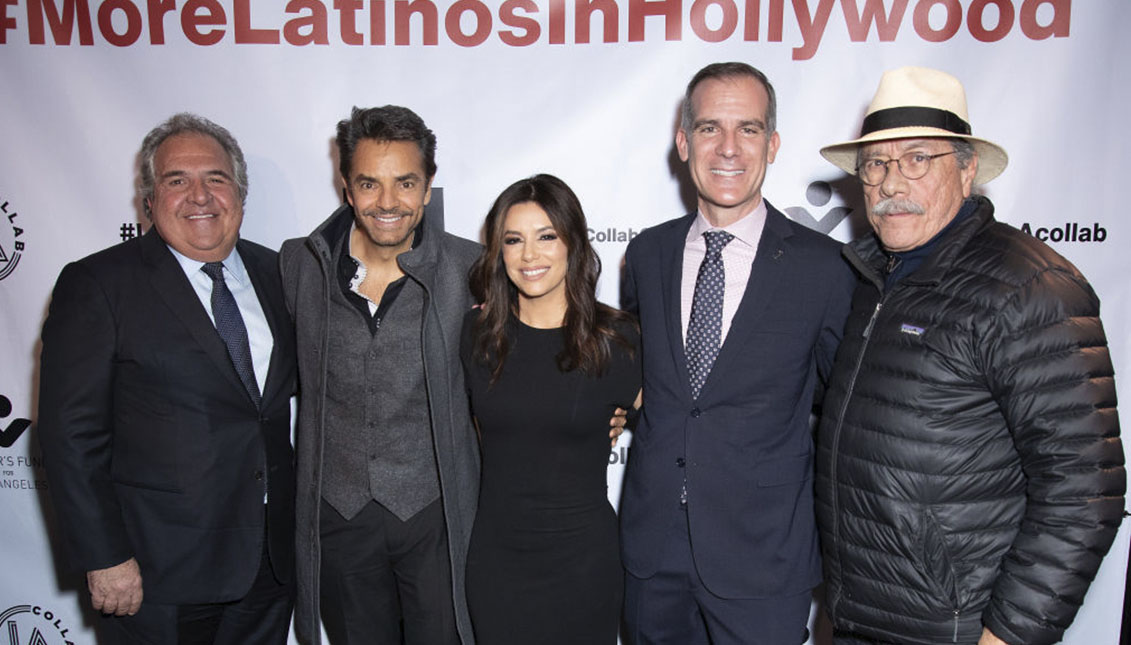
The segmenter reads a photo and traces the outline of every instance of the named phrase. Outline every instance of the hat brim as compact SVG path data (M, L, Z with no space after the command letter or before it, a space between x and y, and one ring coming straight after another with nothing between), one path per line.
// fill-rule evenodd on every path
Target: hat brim
M987 140L972 136L959 134L938 128L918 126L903 127L879 130L854 140L823 147L820 152L823 157L850 175L856 175L857 153L860 146L866 143L908 138L953 138L967 140L973 145L978 156L978 168L973 183L979 185L986 183L1000 175L1008 165L1008 156L1003 148Z

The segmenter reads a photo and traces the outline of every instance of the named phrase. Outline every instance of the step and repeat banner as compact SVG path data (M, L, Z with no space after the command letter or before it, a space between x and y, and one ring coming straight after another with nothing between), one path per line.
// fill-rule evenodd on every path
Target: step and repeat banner
M137 154L145 132L177 111L197 112L231 129L247 155L251 184L242 234L269 247L307 233L341 203L333 132L352 106L403 104L420 114L437 135L442 208L433 213L453 233L476 240L493 197L516 179L543 171L562 177L580 195L604 269L599 298L617 304L619 271L626 243L642 229L693 209L694 194L672 143L679 102L688 79L705 63L740 59L765 71L778 90L781 149L762 193L793 219L845 241L866 232L859 185L818 156L821 145L853 138L883 70L904 65L937 67L958 76L967 88L973 132L1003 145L1011 156L1006 173L984 188L1003 220L1050 244L1087 274L1100 295L1122 400L1131 402L1131 302L1128 195L1124 188L1131 138L1125 115L1131 100L1131 3L1118 0L334 0L0 0L0 573L0 644L94 643L93 622L82 577L67 571L56 544L55 519L35 431L40 330L55 279L65 263L135 236L148 227L135 194ZM1129 541L1124 527L1065 642L1081 645L1117 643ZM609 453L610 499L617 499L631 435Z

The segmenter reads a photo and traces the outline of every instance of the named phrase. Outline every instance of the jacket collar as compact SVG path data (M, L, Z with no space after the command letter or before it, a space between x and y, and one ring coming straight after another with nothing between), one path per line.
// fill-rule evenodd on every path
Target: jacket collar
M246 389L235 370L226 346L204 308L180 265L154 226L141 239L141 251L144 262L150 267L149 280L165 304L183 324L205 353L233 387L246 394ZM273 319L274 306L264 298L264 287L260 284L262 267L246 254L241 254L276 342L272 351L271 360L262 400L266 401L269 393L277 386L278 371L276 364L279 354L278 348L284 337ZM239 253L244 244L241 238L233 252ZM252 401L249 395L246 399L250 405Z
M307 241L324 267L328 276L336 275L334 264L335 249L339 248L344 236L348 235L354 220L354 210L348 203L342 205L336 210L308 236ZM425 235L426 218L423 218L417 228L417 233L412 249L398 256L397 261L403 271L418 281L430 275L440 256L438 231L429 230Z
M953 268L959 255L969 242L984 228L995 221L993 204L985 196L975 195L968 199L974 202L975 208L972 214L959 222L940 239L937 247L915 272L903 280L904 284L938 284ZM883 291L884 279L883 268L887 261L887 255L881 247L874 233L869 233L843 247L843 255L866 278Z

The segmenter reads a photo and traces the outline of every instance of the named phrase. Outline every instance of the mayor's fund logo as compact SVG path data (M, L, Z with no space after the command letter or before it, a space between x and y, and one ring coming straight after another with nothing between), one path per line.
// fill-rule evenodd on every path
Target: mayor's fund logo
M0 447L5 448L11 447L16 441L31 424L30 419L16 418L6 422L6 418L12 411L12 406L11 401L6 397L0 394Z
M68 639L69 629L63 625L63 621L50 610L38 605L18 605L9 608L0 615L0 645L74 645L73 641Z
M0 490L40 490L48 488L42 455L23 454L19 451L0 450ZM31 425L31 420L24 418L7 418L14 411L11 402L6 396L0 394L0 449L11 448ZM7 645L2 636L7 628L0 625L0 645Z
M782 210L794 221L821 233L828 234L835 228L851 213L853 209L843 206L833 206L823 213L811 214L806 207L788 207ZM810 183L806 190L806 198L810 205L816 208L822 208L829 204L833 195L832 186L827 182L819 180Z
M25 242L22 238L24 231L19 224L18 215L15 209L4 196L0 194L0 217L2 221L0 225L0 281L12 274L15 270L25 249Z

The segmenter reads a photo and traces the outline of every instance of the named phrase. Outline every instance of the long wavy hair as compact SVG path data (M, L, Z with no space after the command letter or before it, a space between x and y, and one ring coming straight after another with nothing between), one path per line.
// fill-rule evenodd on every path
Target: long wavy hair
M567 307L563 323L566 345L557 358L558 368L564 372L578 369L591 376L601 375L609 361L612 342L618 342L632 352L632 346L615 328L616 323L633 320L628 314L598 302L595 291L602 266L588 239L588 227L580 202L572 190L559 178L544 173L516 181L498 196L487 215L485 225L486 248L470 270L470 286L475 299L481 303L474 339L473 357L491 370L491 383L496 382L500 376L512 342L508 328L512 316L518 316L518 290L506 273L502 251L506 215L513 206L528 202L538 205L547 215L553 228L566 247L568 256L565 286Z

